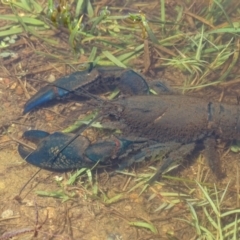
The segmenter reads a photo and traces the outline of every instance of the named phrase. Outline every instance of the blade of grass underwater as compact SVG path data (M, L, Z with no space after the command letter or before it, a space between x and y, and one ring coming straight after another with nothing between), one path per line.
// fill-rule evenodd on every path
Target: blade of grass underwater
M88 59L89 62L94 62L95 58L96 58L97 48L98 47L93 47L89 56Z
M201 234L205 237L203 238L197 238L200 240L200 239L213 240L217 240L211 231L210 231L206 228L202 226L200 226L201 229L204 234ZM225 240L223 239L219 239L218 237L218 240Z
M211 34L226 33L233 33L231 34L235 33L239 33L240 32L240 28L222 28L220 29L213 30L209 31L207 31L203 34L209 35L207 34Z
M227 44L226 44L224 49L218 53L218 51L216 57L214 54L214 58L215 57L206 69L204 73L203 73L199 79L199 80L201 83L205 83L207 80L207 76L212 73L212 71L217 69L227 61L232 54L233 56L233 52L230 47L231 47L233 39L232 37Z
M160 212L164 210L169 210L176 206L176 204L170 203L164 202L166 203L162 203L158 208L153 211L156 212Z
M196 56L195 55L196 60L200 60L201 58L201 54L203 46L203 36L204 30L204 26L203 24L202 29L200 37L199 42L197 49Z
M116 65L120 67L127 68L124 64L120 61L108 51L102 51L103 54L111 61Z
M211 206L213 210L216 215L216 216L220 217L219 214L219 212L217 208L210 197L206 190L201 186L201 184L196 181L196 185L197 184L204 195L206 199L207 199Z
M223 233L224 239L231 239L226 237L228 237L232 235L236 236L235 235L240 231L240 225L239 227L240 219L237 219L237 215L236 213L235 221L223 227L223 231L222 229ZM233 238L237 240L239 239L237 238ZM234 230L229 230L232 229Z
M227 212L223 213L221 213L221 216L222 218L233 214L240 213L240 209L233 209L235 210L231 210Z
M23 32L23 28L21 27L14 27L8 30L2 31L0 31L0 37L10 36L11 35L18 34Z
M220 82L224 81L230 73L236 64L238 59L239 59L239 54L240 48L239 43L239 39L237 39L236 42L235 50L233 54L232 60L229 66L228 65L228 69L223 73L219 79Z
M161 7L160 11L161 10L160 14L160 18L163 23L161 24L162 28L162 32L164 32L165 28L165 24L164 23L166 20L165 4L165 0L160 0L160 9Z
M214 81L216 82L205 83L207 84L202 84L195 86L185 87L187 86L181 87L176 87L176 89L180 89L189 90L198 89L210 86L212 86L216 85L220 83L219 81Z
M206 239L207 240L216 240L216 239L213 234L209 230L202 226L199 226L201 230L201 234L202 233L199 237L200 238L193 238L199 240L205 239L204 240ZM194 224L190 221L185 219L175 218L178 220L188 223L189 225L194 227ZM205 238L201 238L202 235ZM221 240L223 240L222 238Z
M207 218L209 223L217 230L217 233L219 237L219 239L223 239L222 232L221 216L219 203L218 199L218 195L217 190L215 184L214 185L216 200L217 203L216 206L206 190L202 187L202 191L207 199L211 206L211 211L213 210L216 216L216 223L214 220L208 212L207 208L205 207L203 207L203 209L204 213Z
M201 236L201 230L199 224L198 216L195 210L191 204L187 202L187 204L190 210L193 220L194 220L192 224L193 224L196 230L198 235Z
M186 38L186 34L180 33L178 34L164 38L164 39L159 40L159 44L165 46L171 46L176 42Z
M124 198L124 194L120 193L121 194L118 194L115 196L111 198L108 198L104 193L104 199L103 200L105 204L109 205L113 203L115 203Z
M92 171L89 169L87 169L86 172L88 179L89 183L93 186L93 180ZM98 163L97 161L96 166Z
M19 22L25 31L28 32L38 38L43 40L43 41L47 42L51 44L56 44L56 41L52 40L54 39L48 38L50 39L46 38L45 38L40 35L36 32L34 27L26 25L22 20L20 16L19 16L17 11L13 8L12 9L12 10Z
M115 89L113 89L115 90L111 92L111 93L108 97L109 100L111 100L115 98L120 92L121 91L117 88Z
M227 184L226 188L225 188L220 200L220 204L219 202L220 205L222 203L227 192L228 188L230 184L230 180Z
M47 26L44 22L33 17L30 17L24 16L20 18L22 19L21 20L25 23L38 26ZM2 20L6 20L10 21L19 22L19 21L15 15L0 15L0 19Z
M96 123L92 123L91 126L95 128L101 129L105 129L104 128L106 129L108 127L104 127L100 122L94 122ZM87 125L91 122L89 121L85 121L79 120L78 123L80 124Z
M95 18L88 22L92 22L91 21L93 22L92 27L90 31L90 34L93 34L98 24L100 24L106 17L106 15L102 14L104 15L101 15Z
M147 32L149 37L153 43L158 44L159 44L159 43L153 32L150 27L144 14L140 14L142 23Z
M7 1L3 3L8 5L9 4L12 8L15 7L18 9L19 9L19 8L24 10L28 12L32 12L32 10L28 4L25 0L19 1L13 1L9 0L11 1Z
M203 211L208 220L208 221L215 229L219 231L219 226L218 225L211 216L208 212L207 208L205 207L203 207Z
M136 56L140 51L130 51L132 52L125 53L119 56L118 55L118 60L122 62L128 60L132 59L131 58Z
M77 33L78 33L83 19L83 14L79 19L79 20L76 25L75 25L73 29L70 30L69 42L70 46L74 49L75 48L74 43L75 38Z
M139 53L144 49L144 44L140 44L142 45L137 46L134 51L126 53L123 54L118 57L118 60L122 62L127 59L129 59L133 56L134 56Z
M75 196L75 193L71 194L72 195L67 195L63 190L59 190L57 191L48 192L46 191L35 191L36 194L43 197L50 197L62 199L62 202L65 202L71 199Z
M222 11L226 18L231 27L233 27L233 24L231 20L228 16L228 15L221 4L220 4L218 0L213 0L216 5L218 5L218 6Z
M75 123L68 127L61 131L64 133L70 133L76 130L82 126L90 122L90 120L91 120L97 116L97 112L94 112L86 116L81 120L77 120Z
M33 2L26 0L21 0L23 6L27 9L28 7L29 11L33 12L31 11L35 10L33 9L31 3ZM14 1L14 4L18 2Z
M149 184L145 184L139 194L140 197L149 186Z
M234 226L233 235L234 235L233 240L237 240L238 228L237 222L239 221L237 221L238 219L237 213L235 217L235 222Z
M13 27L17 27L16 26L15 24L9 24L11 25L7 25L0 27L0 32L5 31L7 29L8 30Z
M133 186L129 191L128 189L128 193L129 193L138 188L142 186L143 184L145 187L146 183L146 179L145 181L141 181Z
M184 12L184 13L194 18L207 25L213 29L215 29L215 27L216 26L212 25L212 23L205 18L192 13L187 11Z
M24 23L22 19L19 15L15 8L12 8L13 12L14 13L16 18L26 32L28 31L26 24Z
M175 22L178 23L182 18L183 20L183 16L184 6L176 6L175 8L178 14L177 15ZM175 28L174 28L176 32L179 32L179 29L181 25L179 24L175 24Z
M158 232L155 226L152 224L145 222L138 221L136 222L128 222L128 224L132 226L144 228L148 229L155 234L159 233Z
M35 11L34 12L38 13L38 14L42 12L43 10L42 6L39 4L38 3L38 2L32 0L31 3L33 7L33 8Z
M163 202L159 207L154 210L154 212L157 212L163 210L168 207L169 203L165 202Z
M90 0L88 0L87 3L87 12L89 17L92 18L94 15L94 11Z
M180 198L190 197L188 196L190 195L181 193L169 192L161 192L161 196L166 197L182 197Z
M83 14L86 3L86 1L84 0L78 0L77 3L75 11L75 18L77 18L82 14Z
M83 173L87 171L87 168L82 168L78 170L72 175L71 173L70 176L67 182L67 185L74 185L72 184L76 183L77 180L79 176Z

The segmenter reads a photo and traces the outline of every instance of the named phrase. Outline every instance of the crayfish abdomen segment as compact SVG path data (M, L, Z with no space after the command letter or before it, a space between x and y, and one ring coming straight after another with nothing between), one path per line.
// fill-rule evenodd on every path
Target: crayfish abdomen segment
M240 118L239 120L240 114L240 109L238 105L223 104L215 103L214 105L216 106L213 112L213 119L215 123L215 131L216 135L225 140L227 140L240 139Z
M119 117L128 127L127 131L141 137L146 137L153 140L161 142L175 141L183 143L188 143L204 139L209 136L213 135L227 140L236 139L240 139L240 130L239 107L235 105L223 104L216 102L210 102L206 100L182 95L162 95L160 96L135 96L120 100L118 102L122 107L122 112L119 113Z
M175 141L185 143L192 142L203 138L210 133L208 126L208 101L199 101L199 99L187 97L179 95L163 95L161 96L136 96L121 100L120 103L124 106L120 117L130 129L133 132L140 137L146 137L153 140L161 142Z

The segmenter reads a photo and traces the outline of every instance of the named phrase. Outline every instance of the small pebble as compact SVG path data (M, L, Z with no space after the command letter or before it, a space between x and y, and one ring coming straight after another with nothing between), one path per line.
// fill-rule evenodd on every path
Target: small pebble
M52 74L50 74L50 75L47 80L49 81L47 82L52 82L56 80L55 76Z
M128 211L127 212L132 210L132 207L130 205L126 205L124 208L124 211Z
M1 216L3 219L12 217L13 215L13 211L11 209L7 209L9 210L4 210L6 211L2 212Z
M5 183L1 181L0 182L0 190L2 190L6 188Z
M11 91L12 90L16 89L18 84L16 83L18 82L14 82L10 87Z
M21 86L17 86L16 90L15 91L16 94L18 95L22 95L23 94L23 90Z
M108 235L107 240L122 240L123 239L121 235L119 234L114 234L112 233Z

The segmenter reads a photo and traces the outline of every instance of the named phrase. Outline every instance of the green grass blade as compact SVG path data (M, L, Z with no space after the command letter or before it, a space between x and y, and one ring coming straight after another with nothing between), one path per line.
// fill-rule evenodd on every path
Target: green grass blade
M120 61L108 51L102 51L103 54L111 61L116 65L120 67L127 68L124 64Z
M194 226L197 232L197 236L198 234L200 237L201 233L201 229L199 225L199 222L197 214L195 210L191 204L187 202L187 204L190 210L192 218L193 218L193 222L192 223Z
M152 233L157 234L158 232L154 225L146 222L142 222L138 221L139 222L128 222L129 225L137 227L149 229Z
M75 11L75 18L79 18L80 15L84 13L84 10L86 5L86 1L84 0L78 0L77 3Z
M161 24L162 28L162 32L164 33L165 31L165 26L164 22L166 21L166 17L165 4L165 0L160 0L160 10L161 10L160 14L160 18L163 23Z
M22 22L24 22L24 23L33 25L38 26L43 26L47 27L44 22L35 18L31 17L30 17L25 16L21 17ZM19 22L19 19L14 15L0 15L0 19L2 20L6 20L15 22Z
M22 27L14 27L8 30L2 31L0 31L0 37L4 37L16 34L22 33L23 31Z
M88 0L87 3L87 12L89 17L92 18L94 15L94 11L90 0Z
M214 0L214 2L217 6L218 4L218 6L221 10L225 16L228 22L231 27L234 27L232 22L230 18L229 19L228 15L218 0Z
M88 59L89 62L94 62L94 61L96 57L97 51L97 47L93 47L89 56Z
M220 216L219 212L216 206L213 202L211 198L205 189L196 181L197 184L204 195L206 199L207 199L211 206L213 210L217 217L221 217Z

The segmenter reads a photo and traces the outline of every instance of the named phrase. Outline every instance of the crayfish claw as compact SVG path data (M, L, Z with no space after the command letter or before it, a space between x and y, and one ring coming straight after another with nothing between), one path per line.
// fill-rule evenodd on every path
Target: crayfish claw
M24 109L23 114L30 112L32 110L37 107L47 103L59 97L62 97L68 93L68 91L60 88L58 88L55 86L49 85L44 87L32 97L28 100L24 106Z
M83 154L85 150L89 144L89 140L81 135L75 140L71 142L71 140L76 135L72 134L65 134L60 132L56 132L52 134L49 134L43 131L31 130L24 133L24 136L28 138L28 140L32 140L36 143L37 141L37 149L31 152L30 150L20 144L18 148L18 151L21 157L25 159L29 163L36 166L47 170L56 171L66 171L79 168L86 167L90 164L92 165L91 161L84 158Z
M122 73L120 77L121 79L118 86L121 91L126 94L126 93L132 95L141 95L148 94L149 92L149 87L146 81L141 75L136 72L132 70L128 69Z
M18 152L20 156L24 159L25 159L31 154L32 150L33 149L29 149L31 148L25 146L21 144L19 144L18 148Z
M49 136L49 133L44 131L38 130L28 130L30 131L26 131L23 133L23 137L27 140L37 145L44 139L48 136ZM20 155L23 159L25 159L31 154L32 150L32 149L28 147L21 144L19 144L18 149L18 151Z
M23 133L23 137L27 140L32 142L36 144L36 145L40 143L42 140L50 135L48 132L40 130L28 130Z

